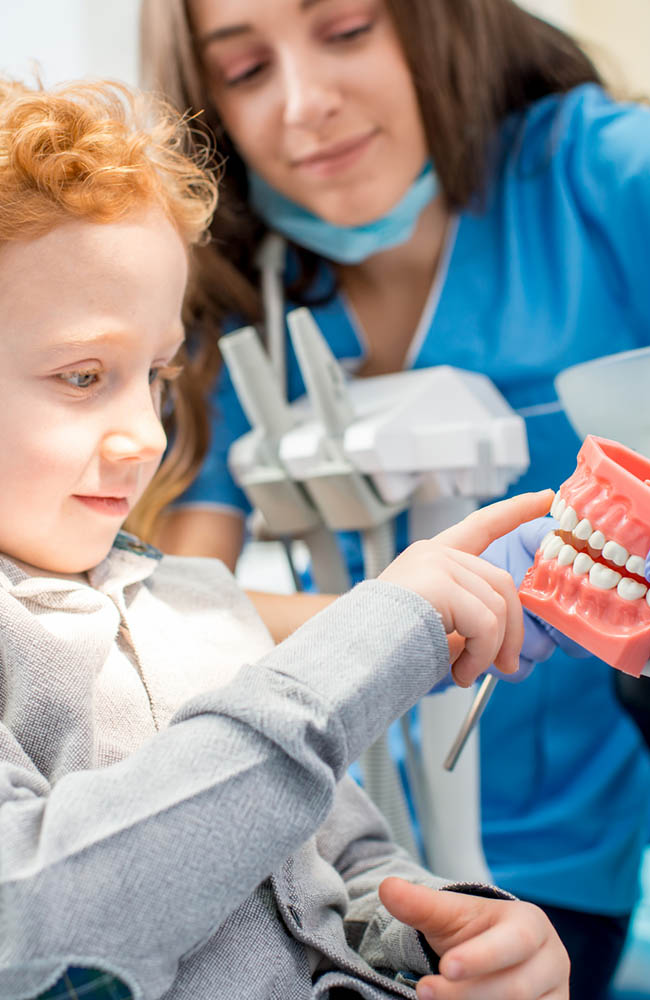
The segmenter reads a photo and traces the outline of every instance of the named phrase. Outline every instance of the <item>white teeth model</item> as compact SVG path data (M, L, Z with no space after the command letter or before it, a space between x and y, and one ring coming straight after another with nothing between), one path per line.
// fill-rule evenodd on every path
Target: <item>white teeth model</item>
M594 563L594 562L588 554L583 552L584 553L579 553L573 563L573 573L577 575L585 575L589 573Z
M563 540L557 535L554 532L551 537L542 550L542 560L551 560L558 556L559 553L564 546Z
M603 557L618 566L625 566L629 556L629 552L621 545L613 541L607 541L603 548Z
M643 577L645 576L645 558L634 555L629 557L626 563L626 569L631 573Z
M557 494L556 495L550 510L551 516L558 520L560 520L566 508L566 501Z
M595 587L604 591L614 589L622 578L621 574L596 562L592 567L589 573L589 582Z
M576 538L581 541L587 541L593 533L593 528L590 521L585 518L580 520L573 532Z
M629 601L634 601L644 597L649 589L636 581L626 578L622 578L617 586L618 595L623 599Z
M572 565L578 554L577 550L572 546L568 544L565 544L560 551L558 555L558 564L562 566L567 566Z
M589 546L596 550L602 550L606 542L604 534L601 531L597 530L592 533L588 540Z
M579 520L577 513L571 506L567 506L560 520L560 530L570 532L572 532L577 525Z

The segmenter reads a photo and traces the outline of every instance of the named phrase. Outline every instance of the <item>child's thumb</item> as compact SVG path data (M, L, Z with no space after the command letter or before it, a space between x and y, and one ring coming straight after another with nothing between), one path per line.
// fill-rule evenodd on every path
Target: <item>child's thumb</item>
M379 889L379 896L386 909L398 920L420 931L440 958L445 951L476 933L476 929L471 930L473 922L479 915L481 898L467 894L435 890L428 887L411 883L399 878L389 877L382 882Z

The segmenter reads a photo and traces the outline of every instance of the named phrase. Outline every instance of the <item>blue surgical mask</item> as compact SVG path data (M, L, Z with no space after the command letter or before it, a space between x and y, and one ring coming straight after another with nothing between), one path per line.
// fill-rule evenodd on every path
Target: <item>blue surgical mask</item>
M363 225L347 227L331 224L288 199L266 183L259 175L249 170L249 197L253 208L269 227L297 244L310 250L327 259L346 264L356 264L377 253L407 242L413 234L420 214L438 193L437 177L431 163L427 164L406 193L389 213L374 221Z

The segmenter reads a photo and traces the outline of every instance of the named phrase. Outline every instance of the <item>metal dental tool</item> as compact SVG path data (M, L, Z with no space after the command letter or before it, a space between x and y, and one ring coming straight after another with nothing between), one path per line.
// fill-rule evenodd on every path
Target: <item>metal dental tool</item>
M460 755L473 731L476 727L498 681L494 675L487 675L482 682L473 703L445 760L443 766L448 771L453 771Z

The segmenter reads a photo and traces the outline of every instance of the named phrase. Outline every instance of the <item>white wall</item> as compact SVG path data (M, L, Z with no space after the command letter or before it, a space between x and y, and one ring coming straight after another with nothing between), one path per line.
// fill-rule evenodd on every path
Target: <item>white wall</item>
M83 76L107 76L133 83L137 82L137 23L140 0L0 0L0 73L24 79L30 78L36 63L45 84L50 84Z
M135 83L138 75L137 25L140 0L0 0L0 73L27 78L37 63L46 85L81 76L107 76ZM576 32L614 82L635 92L650 94L650 0L562 0L520 0L522 6L564 28Z
M519 0L521 6L527 9L538 16L550 21L567 30L571 30L573 22L572 0Z

